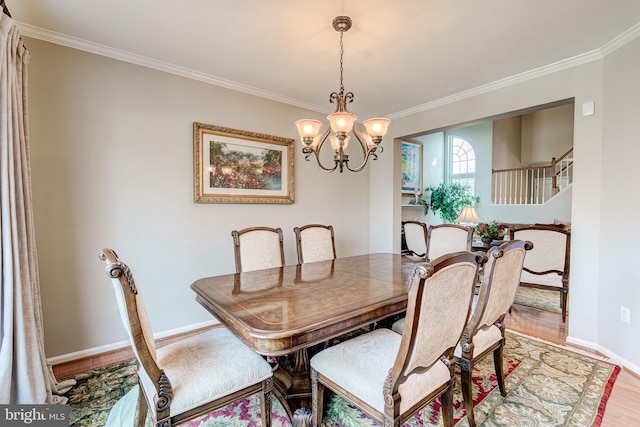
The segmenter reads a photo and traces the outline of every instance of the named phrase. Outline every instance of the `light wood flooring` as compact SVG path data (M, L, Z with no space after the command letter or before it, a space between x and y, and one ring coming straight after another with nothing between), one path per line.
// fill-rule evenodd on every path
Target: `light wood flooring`
M608 401L602 422L600 427L625 427L640 426L640 377L623 368L618 376ZM555 343L566 345L567 327L561 321L560 315L541 310L534 309L514 304L511 314L507 315L506 322L507 329L509 329ZM55 376L60 379L77 373L133 358L133 354L130 348L53 366ZM158 345L162 346L177 338L159 340Z

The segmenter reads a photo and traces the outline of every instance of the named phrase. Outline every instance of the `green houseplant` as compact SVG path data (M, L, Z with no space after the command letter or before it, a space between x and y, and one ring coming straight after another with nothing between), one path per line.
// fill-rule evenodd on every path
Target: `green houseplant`
M454 223L457 218L460 214L465 206L474 206L480 201L479 197L473 195L470 187L456 182L451 183L442 183L435 187L431 186L427 187L427 191L431 191L430 204L425 206L425 214L427 214L429 205L434 213L438 213L442 220L448 223Z

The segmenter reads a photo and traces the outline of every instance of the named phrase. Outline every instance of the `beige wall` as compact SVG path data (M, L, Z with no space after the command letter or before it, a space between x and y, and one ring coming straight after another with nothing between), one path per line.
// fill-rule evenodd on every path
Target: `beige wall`
M131 267L143 293L154 330L159 333L211 320L210 316L195 300L189 285L200 277L234 272L231 230L258 225L283 227L287 264L296 263L293 227L309 222L330 223L335 227L338 257L369 252L369 172L324 174L314 163L304 161L298 141L295 150L295 204L287 205L195 204L193 198L193 121L286 137L297 138L294 120L307 117L323 119L323 115L157 71L33 39L25 39L32 58L29 67L29 105L33 199L44 315L46 356L51 357L113 344L126 339L103 263L96 258L102 247L113 247ZM391 156L394 150L388 149L380 157Z
M605 148L602 152L602 179L600 188L593 188L592 192L601 194L600 204L596 198L588 209L601 212L601 226L599 236L595 236L594 242L599 243L599 249L593 251L591 260L601 265L599 280L601 284L598 295L599 305L597 314L599 319L598 330L601 346L614 351L636 364L636 372L640 372L640 272L638 268L638 243L640 239L640 230L633 220L629 221L629 212L635 218L634 213L640 211L640 192L637 187L638 175L638 160L640 156L640 145L638 141L640 133L640 109L638 102L640 95L640 39L636 39L606 57L604 71L604 102L599 113L604 117L602 135ZM631 309L631 324L622 323L619 319L621 305Z
M552 157L558 158L568 151L573 145L573 127L574 105L569 104L522 115L522 161L523 165L549 164Z
M522 116L519 115L494 121L493 132L493 141L492 164L492 169L503 169L518 168L522 166L522 146L521 142L522 128Z

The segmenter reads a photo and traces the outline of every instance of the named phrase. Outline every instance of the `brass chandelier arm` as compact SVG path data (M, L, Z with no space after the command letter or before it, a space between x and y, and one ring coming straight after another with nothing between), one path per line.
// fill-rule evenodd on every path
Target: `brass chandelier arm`
M377 160L377 154L374 152L376 151L378 147L376 146L372 146L367 150L367 154L364 159L361 165L356 168L353 169L349 167L348 160L345 165L345 166L349 171L354 172L358 172L364 169L370 157L373 160Z
M333 168L328 168L323 165L320 160L317 152L309 147L303 147L302 151L305 155L305 159L306 161L310 161L309 157L312 155L314 156L318 165L323 171L328 172L332 172L336 170L338 166L338 162L336 162Z
M359 131L353 126L352 132L356 138L359 143L362 153L363 157L363 161L361 165L355 168L350 168L348 163L345 165L347 169L352 172L358 172L364 169L370 157L374 160L377 160L377 156L376 152L379 145L368 145L365 139ZM380 152L382 152L382 147L380 147Z
M337 161L333 168L328 168L321 163L319 155L321 149L323 145L332 130L329 128L320 136L318 140L318 144L313 147L311 146L305 146L302 150L305 155L305 161L310 161L309 156L314 155L318 165L323 171L328 172L332 172L336 170L338 166Z
M321 148L332 130L328 129L319 137L317 145L311 145L303 147L303 153L306 161L310 161L310 155L314 156L319 167L326 172L332 172L339 168L341 173L344 168L352 172L358 172L364 169L367 164L369 159L377 160L377 152L383 152L383 147L376 145L369 145L361 133L354 127L352 131L358 142L362 151L363 159L362 163L356 168L349 167L349 156L345 155L342 148L334 152L334 160L335 163L333 167L328 167L322 164L320 157Z
M362 153L365 159L367 158L367 154L369 150L369 146L363 135L356 129L354 124L354 126L352 130L352 132L356 138L362 150Z

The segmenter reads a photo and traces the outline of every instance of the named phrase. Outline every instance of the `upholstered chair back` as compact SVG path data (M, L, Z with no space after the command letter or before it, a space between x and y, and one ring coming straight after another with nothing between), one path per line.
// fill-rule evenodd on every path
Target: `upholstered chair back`
M428 262L446 254L461 251L471 251L473 228L454 224L440 224L442 225L429 226L427 240L427 252L426 256Z
M487 254L488 260L485 265L482 285L478 298L478 304L474 312L474 318L477 314L477 328L489 327L504 317L512 305L516 295L521 276L523 263L529 255L526 251L529 246L528 242L518 241L512 241L499 247L493 248Z
M334 234L334 230L331 225L311 224L300 227L295 227L294 231L296 238L296 243L298 260L298 264L320 261L331 260L336 258Z
M534 247L527 254L524 264L524 268L521 279L522 282L533 283L549 286L562 287L564 278L568 277L568 245L569 233L565 229L540 226L514 230L512 239L531 241ZM539 272L549 272L545 274L534 274L528 271Z
M400 412L404 412L421 397L420 390L428 388L421 381L432 381L429 375L414 375L430 367L444 355L453 360L453 351L460 338L470 312L474 289L477 282L479 267L485 258L482 253L460 252L445 256L435 265L419 264L415 267L414 276L409 289L408 304L405 320L405 326L399 351L392 372L393 383L402 397ZM444 379L451 374L443 363L441 375Z
M142 297L138 290L135 280L127 264L119 260L116 253L110 249L103 249L98 256L107 263L106 273L111 279L122 322L129 336L135 356L138 361L138 372L145 394L152 396L157 394L151 378L158 378L160 371L157 362L157 356L155 342L147 311Z
M258 227L253 227L240 230L236 230L232 231L236 266L236 272L244 272L279 267L284 266L284 251L282 230L280 228Z
M427 250L427 236L428 230L426 224L416 221L403 221L402 225L404 232L405 241L407 246L407 249L412 255L425 258Z

